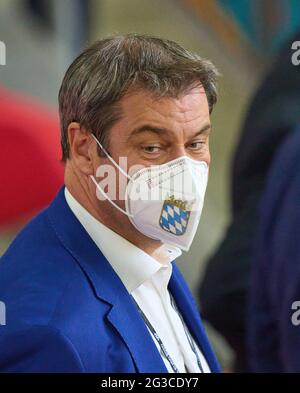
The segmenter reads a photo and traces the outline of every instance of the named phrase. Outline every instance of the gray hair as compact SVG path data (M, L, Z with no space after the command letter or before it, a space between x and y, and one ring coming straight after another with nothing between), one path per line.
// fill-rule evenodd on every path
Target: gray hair
M210 113L217 100L217 88L216 83L218 72L213 64L194 53L189 52L173 41L146 35L128 34L99 40L82 52L72 63L65 74L59 93L59 108L61 127L62 160L66 161L69 157L69 145L67 131L70 122L79 122L82 127L94 133L97 138L104 146L108 146L108 130L121 118L122 114L119 101L127 92L137 89L144 89L160 97L166 96L175 97L197 84L201 84L206 92Z

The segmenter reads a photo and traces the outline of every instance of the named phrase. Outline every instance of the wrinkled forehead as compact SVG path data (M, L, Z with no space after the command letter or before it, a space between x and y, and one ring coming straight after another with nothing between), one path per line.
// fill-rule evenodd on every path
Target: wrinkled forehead
M180 123L198 122L207 121L209 118L209 107L205 91L202 86L197 86L183 93L177 97L171 97L167 96L163 97L158 97L150 92L142 90L135 92L133 92L123 97L120 103L122 111L122 115L123 121L127 122L129 126L135 126L141 122L151 122L155 121L159 122Z

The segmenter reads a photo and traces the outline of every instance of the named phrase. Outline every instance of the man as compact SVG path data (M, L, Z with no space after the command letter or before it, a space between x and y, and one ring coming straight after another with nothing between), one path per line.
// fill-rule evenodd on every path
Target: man
M101 40L83 52L67 70L59 94L63 159L65 163L65 185L51 205L37 216L20 234L0 261L0 298L6 307L6 325L0 328L0 371L8 372L216 372L219 367L208 342L192 295L173 260L181 253L180 248L188 250L200 217L210 160L209 147L210 113L216 101L216 70L212 64L186 51L174 42L151 37L131 34ZM122 165L125 158L127 169Z

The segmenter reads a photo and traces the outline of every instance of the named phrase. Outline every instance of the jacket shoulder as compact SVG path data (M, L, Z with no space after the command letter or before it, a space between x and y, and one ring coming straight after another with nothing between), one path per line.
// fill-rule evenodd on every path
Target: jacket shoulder
M79 294L83 286L87 285L84 275L73 257L61 244L49 222L45 210L33 219L17 236L0 260L0 300L6 305L8 326L39 325L48 324L52 318L59 304L67 293L76 289L72 287L75 281Z

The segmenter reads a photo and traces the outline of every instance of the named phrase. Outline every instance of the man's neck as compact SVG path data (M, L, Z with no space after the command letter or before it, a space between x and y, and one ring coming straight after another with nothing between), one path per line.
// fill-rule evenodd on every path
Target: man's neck
M65 185L71 194L81 206L82 206L96 219L104 225L142 250L163 264L166 263L166 254L164 245L158 240L151 239L140 232L132 225L127 217L111 205L109 201L100 201L92 195L91 185L86 184L86 186L82 185L79 179L76 179L76 185L74 185L69 176L65 176ZM94 193L96 195L95 190Z

